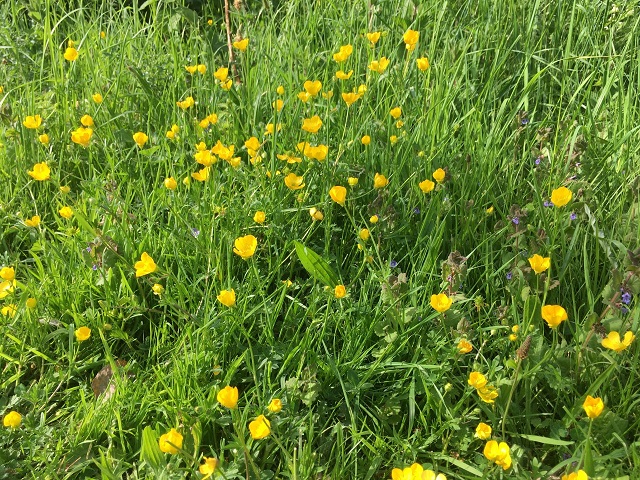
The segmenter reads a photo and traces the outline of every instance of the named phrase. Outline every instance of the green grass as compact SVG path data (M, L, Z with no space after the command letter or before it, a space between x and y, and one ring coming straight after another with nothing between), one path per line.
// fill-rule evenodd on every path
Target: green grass
M0 429L0 478L198 478L203 456L221 460L215 479L381 479L415 462L453 478L558 478L582 468L593 478L636 478L640 473L637 342L619 354L602 346L600 340L610 332L638 331L640 320L638 263L640 164L640 23L635 2L455 1L247 1L241 11L231 9L232 35L251 39L246 53L235 51L238 79L227 92L212 75L229 62L222 8L174 1L85 2L9 1L0 5L0 266L15 267L17 284L0 306L16 305L15 315L0 315L0 416L15 410L23 415L21 427ZM199 141L211 148L218 141L235 147L239 168L218 160L205 183L190 178L200 167L193 158ZM492 438L511 446L512 467L506 472L483 456L485 442L473 436L480 421L493 427ZM467 381L472 370L482 372L499 393L493 404L483 402ZM94 398L90 383L107 364L115 368L113 396ZM294 241L314 251L337 282L303 266ZM159 452L158 438L174 427L185 437L176 455ZM542 305L564 306L569 319L552 331L541 317ZM85 113L96 123L87 149L70 140ZM245 261L233 252L235 238L251 234L258 238L256 254ZM330 148L325 161L307 160L295 147L304 140ZM262 413L272 422L269 437L252 440L247 425ZM228 410L215 396L226 385L239 387L238 409ZM587 395L603 398L603 414L591 422L581 406ZM323 93L305 103L296 98L306 80L321 80ZM446 180L426 195L417 185L439 168L446 169ZM145 251L155 259L156 272L136 278L134 265ZM552 190L566 185L574 195L566 207L548 206ZM535 253L551 258L551 269L537 276L526 261ZM261 143L261 163L252 164L243 143L254 135ZM454 298L444 315L430 307L431 295L443 292ZM37 182L26 173L42 161L51 168L51 179ZM318 114L324 124L315 136L301 130L302 120ZM401 37L408 28L421 32L415 52L406 51ZM331 200L328 192L336 184L348 189L344 208ZM304 176L303 189L290 191L282 179L291 172ZM221 290L235 289L237 305L227 308L216 299ZM367 86L363 97L347 108L340 95ZM385 55L391 62L383 75L371 71L367 65ZM26 129L22 121L36 113L44 119L39 130ZM332 55L348 43L354 52L342 65ZM62 57L71 39L80 53L72 63ZM217 124L203 130L197 123L211 113L219 115ZM82 326L91 328L91 338L79 343L73 333ZM185 65L206 64L206 74L188 74ZM383 189L372 188L376 172L390 179ZM175 105L190 95L197 103L184 112ZM150 137L140 149L131 136L140 130ZM276 156L288 152L304 158L290 165ZM273 397L283 399L279 414L266 410ZM462 355L455 346L465 337L474 350ZM429 57L430 68L422 73L415 65L416 58ZM384 32L374 49L363 34ZM334 298L334 283L346 285L347 297ZM337 69L355 72L348 81L335 79ZM265 136L267 123L282 123L282 130ZM174 123L181 129L173 141L164 136ZM24 225L35 214L43 219L36 229ZM401 106L401 128L388 112ZM163 186L167 176L178 180L174 192ZM71 220L59 216L63 205L74 209ZM257 210L267 213L264 225L252 221ZM321 210L325 218L312 222L311 207ZM278 114L271 105L279 97L285 104ZM363 227L372 233L366 242L357 236ZM42 132L51 137L48 146L37 141ZM160 296L151 291L156 282L166 289ZM516 354L528 337L529 352Z

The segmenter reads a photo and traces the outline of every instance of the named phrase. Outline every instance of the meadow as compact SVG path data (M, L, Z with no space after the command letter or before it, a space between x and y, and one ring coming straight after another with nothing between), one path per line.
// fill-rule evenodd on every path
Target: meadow
M640 327L640 141L640 15L635 1L353 0L234 1L225 16L224 2L168 1L7 0L0 5L0 428L0 479L402 479L640 479L640 364L635 333Z

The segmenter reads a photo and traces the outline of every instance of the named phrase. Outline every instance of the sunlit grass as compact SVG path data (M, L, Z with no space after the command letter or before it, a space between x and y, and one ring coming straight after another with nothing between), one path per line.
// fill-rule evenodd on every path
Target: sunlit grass
M563 478L582 470L591 478L635 478L638 474L638 366L634 337L640 318L638 191L639 31L634 2L580 4L568 2L291 2L247 2L230 16L234 63L230 64L224 19L219 6L150 2L140 11L137 2L62 6L54 2L7 2L0 7L0 162L1 190L0 329L1 387L0 476L10 478L200 478L294 479L429 478L428 469L447 478Z

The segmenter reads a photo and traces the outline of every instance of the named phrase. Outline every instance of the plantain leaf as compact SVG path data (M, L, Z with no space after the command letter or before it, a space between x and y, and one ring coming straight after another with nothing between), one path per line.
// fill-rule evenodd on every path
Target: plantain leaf
M156 432L150 427L148 426L144 428L142 435L142 444L140 454L140 458L144 461L155 471L166 466L164 455L160 449Z
M569 446L575 443L572 441L568 441L542 436L535 435L519 434L520 437L530 441L539 443L544 444L560 446Z
M332 288L333 288L340 283L337 275L325 260L312 250L301 243L297 241L294 241L296 253L303 266L312 277Z

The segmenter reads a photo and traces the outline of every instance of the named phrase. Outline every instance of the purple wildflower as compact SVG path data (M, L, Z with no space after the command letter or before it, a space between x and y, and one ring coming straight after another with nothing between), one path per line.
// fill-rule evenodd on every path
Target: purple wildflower
M197 228L193 227L195 228L191 228L191 233L195 238L199 238L198 237L200 233L200 232Z
M513 279L512 278L512 272L508 272L506 275L506 279L509 280Z
M514 225L519 225L520 221L519 222L519 217L515 216L511 220Z
M570 215L570 220L572 220L572 221L577 219L577 214L574 212L573 211Z
M552 207L553 205L554 204L550 201L546 201L548 200L544 201L543 205L545 206L543 207Z
M390 267L393 268L397 267L398 263L396 262L398 261L392 260L390 262Z
M624 304L628 305L631 303L632 297L631 293L626 291L624 291L621 296L621 300Z
M417 215L418 214L420 214L420 209L417 207L416 206L413 210L413 213Z

